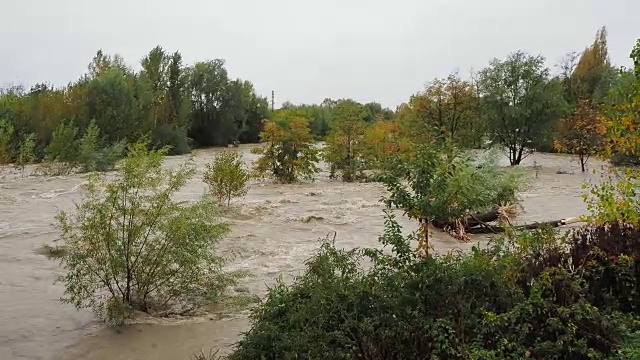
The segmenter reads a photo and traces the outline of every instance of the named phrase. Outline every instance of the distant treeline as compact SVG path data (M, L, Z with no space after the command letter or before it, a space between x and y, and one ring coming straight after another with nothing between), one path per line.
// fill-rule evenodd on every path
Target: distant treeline
M319 104L294 104L287 102L272 113L268 98L257 94L251 82L229 77L221 59L185 65L179 52L170 53L158 46L141 60L141 69L137 72L126 65L119 55L109 56L99 50L89 65L87 74L66 86L55 88L46 84L37 84L27 91L20 87L0 89L0 142L4 142L6 157L14 160L18 156L20 145L26 137L35 137L35 157L42 160L56 128L63 125L75 127L77 134L83 134L92 122L100 129L100 146L136 141L146 135L154 146L171 146L170 154L182 154L194 148L258 142L266 120L300 117L308 121L311 134L315 139L324 139L330 132L332 121L340 121L334 113L337 105L351 99L326 99ZM553 74L544 64L544 56L515 52L503 60L493 59L486 68L465 79L456 70L445 78L429 81L424 89L393 110L384 108L378 103L357 104L363 109L359 113L362 121L369 124L379 121L410 121L427 131L454 141L465 147L482 147L489 143L499 144L508 149L512 164L518 164L526 156L528 149L576 153L591 151L583 149L595 144L598 139L584 137L602 130L602 124L596 124L586 118L598 119L618 97L622 98L634 75L632 71L617 69L610 64L607 47L606 28L598 31L594 42L580 53L570 53L558 66L559 70Z

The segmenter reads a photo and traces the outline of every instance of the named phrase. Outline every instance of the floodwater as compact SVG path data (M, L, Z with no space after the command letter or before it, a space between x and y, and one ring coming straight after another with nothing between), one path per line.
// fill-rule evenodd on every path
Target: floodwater
M27 168L25 178L12 168L3 168L0 173L0 359L158 359L187 359L195 352L221 349L221 354L229 351L249 325L246 310L208 317L171 319L143 319L119 332L103 327L95 320L89 310L78 311L71 306L58 302L64 289L54 281L62 272L57 263L38 253L42 245L54 242L59 235L54 226L54 216L59 210L73 211L74 202L81 201L81 186L87 175L57 177L27 176L34 168ZM234 202L235 210L225 219L232 225L232 233L218 245L221 251L233 251L239 254L229 265L229 269L249 270L252 276L242 280L237 288L238 292L263 296L280 275L286 281L301 272L304 262L318 249L318 239L336 231L336 246L348 248L378 245L377 238L382 232L384 217L379 199L386 193L381 185L374 183L345 183L329 179L326 169L311 183L280 185L266 181L253 183L247 196ZM543 221L581 215L586 210L581 198L581 183L586 180L598 180L597 175L580 173L578 163L566 155L534 154L522 163L535 179L534 185L523 194L525 211L518 217L518 222ZM195 159L199 172L178 196L183 199L194 199L203 194L205 187L201 180L201 173L205 165L219 149L196 151ZM436 232L432 237L436 251L444 252L456 249L469 249L474 243L463 243ZM248 164L257 158L249 151L251 146L239 147ZM185 156L167 158L166 166L175 166L185 160ZM410 231L417 226L403 217L400 221ZM592 160L590 165L595 168L599 164ZM475 237L474 242L485 240Z

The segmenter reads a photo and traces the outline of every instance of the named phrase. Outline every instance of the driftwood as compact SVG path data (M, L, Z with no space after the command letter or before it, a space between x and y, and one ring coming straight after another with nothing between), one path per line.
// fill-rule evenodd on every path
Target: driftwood
M551 227L553 228L567 225L575 223L584 222L580 217L569 217L571 218L542 222L536 222L528 224L516 226L513 228L522 230L526 229L530 230L537 229L545 227ZM483 225L465 229L468 233L475 234L482 234L501 233L506 231L506 228L501 226L487 225Z
M497 221L502 215L499 207L495 207L489 211L484 213L477 213L471 214L461 221L435 221L431 224L437 228L450 232L462 234L494 234L506 232L506 228L502 226L490 224L489 223ZM543 222L536 222L523 225L515 226L514 229L538 229L544 227L558 227L584 221L579 217L571 217L563 219Z
M499 218L500 214L498 207L494 207L491 211L484 213L478 213L472 214L462 221L462 223L466 229L468 229L483 225L483 223L487 223L495 221ZM434 221L432 225L440 229L453 228L458 226L458 223L451 221Z

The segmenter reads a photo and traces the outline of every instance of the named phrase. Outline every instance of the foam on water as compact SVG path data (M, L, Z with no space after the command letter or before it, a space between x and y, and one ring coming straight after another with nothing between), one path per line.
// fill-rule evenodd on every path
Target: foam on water
M60 210L72 211L75 203L81 200L82 184L86 182L86 175L61 177L20 176L19 172L5 168L4 177L0 176L0 310L0 359L166 359L187 358L202 347L206 353L211 345L228 351L248 325L246 310L230 318L179 318L161 319L149 318L119 334L100 328L89 311L78 311L57 301L64 289L53 281L63 272L56 263L35 252L43 245L53 243L60 236L54 226L54 216ZM384 217L380 200L385 191L379 183L345 183L329 179L325 165L323 172L311 183L285 185L262 181L253 182L246 197L232 202L233 208L224 214L224 220L233 223L232 231L218 246L219 251L237 254L228 266L228 270L247 270L252 273L239 286L261 297L280 275L287 282L304 269L304 262L316 252L319 244L318 239L337 232L336 245L344 248L379 246L377 239L383 228ZM580 174L567 156L535 154L526 159L525 167L535 162L542 166L535 184L523 195L525 210L518 221L541 221L579 215L585 210L580 196L580 183L591 175ZM474 243L460 243L443 234L435 232L432 236L437 251L470 248ZM205 186L199 179L193 179L179 195L180 200L193 200L203 195ZM194 159L200 173L216 153L225 149L198 150ZM416 230L416 224L405 218L398 218L406 233ZM165 167L176 167L186 156L166 158ZM240 146L247 162L257 157L249 153L251 146ZM576 175L556 174L558 168L573 169Z

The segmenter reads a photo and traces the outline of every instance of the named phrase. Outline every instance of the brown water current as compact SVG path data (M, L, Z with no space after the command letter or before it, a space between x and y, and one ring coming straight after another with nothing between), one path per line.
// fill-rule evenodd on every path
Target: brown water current
M248 330L247 310L200 318L160 319L143 318L119 333L101 326L89 310L78 311L70 305L59 303L64 287L53 282L62 271L57 262L37 253L43 244L50 244L60 236L54 225L54 215L60 210L70 211L82 197L81 185L86 181L86 174L61 177L21 176L16 170L6 167L0 171L0 360L21 359L187 359L195 352L212 348L229 351L242 332ZM383 186L375 183L345 183L329 179L326 168L313 183L284 185L267 182L253 182L247 196L232 203L236 209L225 217L233 231L219 244L219 250L239 253L227 268L249 270L252 276L242 280L236 291L263 296L279 276L288 282L303 269L304 263L318 248L318 239L337 231L336 246L345 248L378 246L377 238L382 231L384 218L380 199L385 193ZM546 221L583 214L586 210L581 198L581 183L589 179L597 181L598 175L580 173L578 163L566 155L534 154L526 159L523 164L535 180L533 186L522 194L524 209L517 222ZM201 172L219 149L196 151L195 160L199 172L178 195L182 199L195 199L203 194L205 187L201 180ZM435 251L445 252L455 249L467 249L484 238L475 238L473 243L461 243L444 234L433 233ZM185 156L167 157L166 166L173 167L185 160ZM257 158L249 152L251 146L239 147L248 164ZM415 229L417 225L402 217L400 221L409 232ZM592 160L589 166L596 168L599 164ZM34 168L28 168L24 174L29 174ZM534 163L541 167L534 170Z

